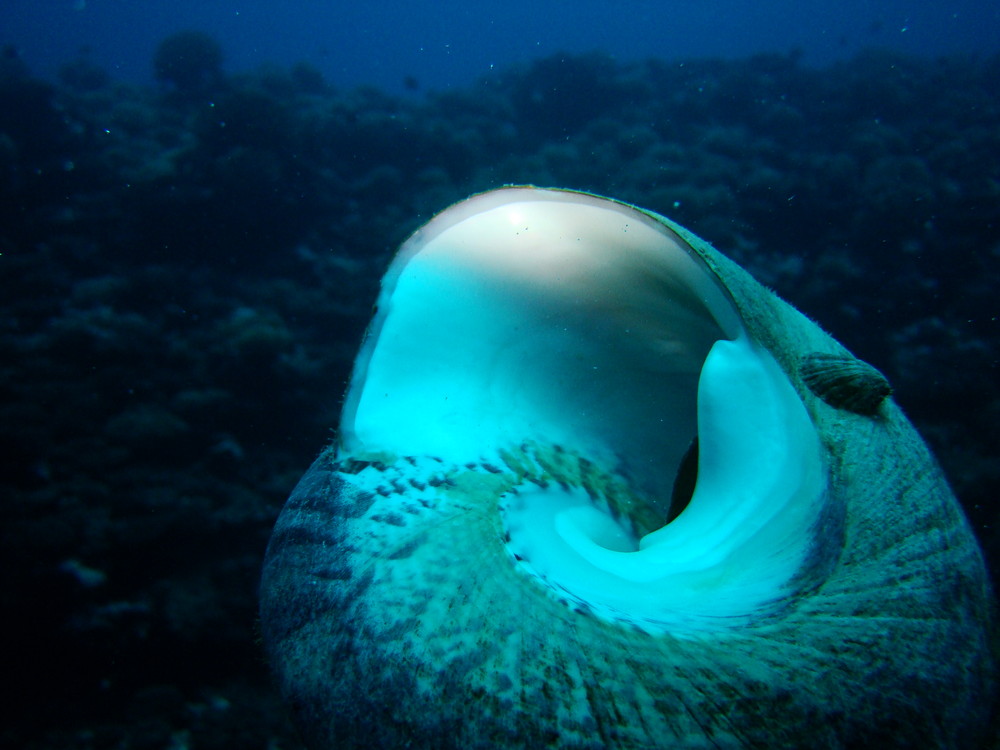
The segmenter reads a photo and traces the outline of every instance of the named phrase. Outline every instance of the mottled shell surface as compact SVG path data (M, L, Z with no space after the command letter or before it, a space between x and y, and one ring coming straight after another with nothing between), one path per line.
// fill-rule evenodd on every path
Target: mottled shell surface
M887 397L891 395L893 389L885 376L871 365L849 355L813 353L804 357L799 369L803 381L813 393L832 406L868 416L874 415Z
M851 357L821 329L699 238L661 217L653 216L684 238L729 291L754 341L768 351L786 372L815 424L826 453L828 510L818 530L830 562L779 614L721 633L652 635L566 605L518 570L505 548L497 498L526 482L574 484L591 469L584 459L535 449L505 456L503 464L448 465L420 456L357 458L325 450L296 487L276 524L266 557L261 588L262 629L268 657L310 748L806 748L974 748L982 743L994 704L991 638L992 597L981 553L956 500L926 446L888 395L888 384L875 370Z

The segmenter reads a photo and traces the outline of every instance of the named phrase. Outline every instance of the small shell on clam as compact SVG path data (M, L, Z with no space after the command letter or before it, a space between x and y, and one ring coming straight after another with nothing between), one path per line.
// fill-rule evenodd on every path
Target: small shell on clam
M864 361L848 355L821 353L814 353L803 357L799 370L803 380L813 393L832 406L866 416L872 416L876 414L881 404L892 392L892 388L886 377L878 370Z

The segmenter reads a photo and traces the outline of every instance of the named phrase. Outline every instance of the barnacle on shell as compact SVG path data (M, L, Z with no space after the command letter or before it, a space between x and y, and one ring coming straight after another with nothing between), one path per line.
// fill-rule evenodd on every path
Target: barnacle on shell
M892 387L886 377L877 369L865 362L849 355L814 353L803 358L799 370L803 380L812 392L831 406L867 416L876 414L881 404L892 392Z

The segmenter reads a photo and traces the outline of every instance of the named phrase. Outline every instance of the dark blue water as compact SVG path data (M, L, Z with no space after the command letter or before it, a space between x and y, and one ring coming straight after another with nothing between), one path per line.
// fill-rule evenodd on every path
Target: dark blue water
M116 2L112 0L6 0L0 7L0 42L14 44L35 72L46 76L82 49L117 78L133 81L149 80L151 56L162 37L182 29L200 29L221 40L229 71L249 69L270 61L282 64L307 61L319 68L334 85L374 84L393 91L409 76L427 88L466 85L494 68L563 51L578 52L600 50L623 60L641 58L742 57L752 53L801 51L807 64L822 65L873 46L928 56L961 53L987 54L1000 49L1000 5L988 0L954 0L950 2L891 0L847 0L828 2L710 0L703 2L640 0L618 3L589 0L428 1L320 2L315 0L249 1L150 0L146 2Z

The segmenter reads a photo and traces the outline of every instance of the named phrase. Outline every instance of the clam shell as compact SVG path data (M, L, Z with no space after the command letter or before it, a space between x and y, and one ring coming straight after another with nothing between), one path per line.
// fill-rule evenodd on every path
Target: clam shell
M824 401L834 407L867 416L874 416L883 402L892 392L892 387L886 377L877 369L865 362L849 355L814 353L803 358L799 370L804 382L812 392Z
M925 444L891 400L887 380L701 239L663 217L594 195L529 188L505 188L458 203L411 237L390 269L348 393L336 443L321 454L288 499L269 544L261 581L261 633L275 675L311 750L409 747L430 750L840 748L983 748L995 704L993 597L984 562L969 524ZM815 404L802 382L836 410Z

